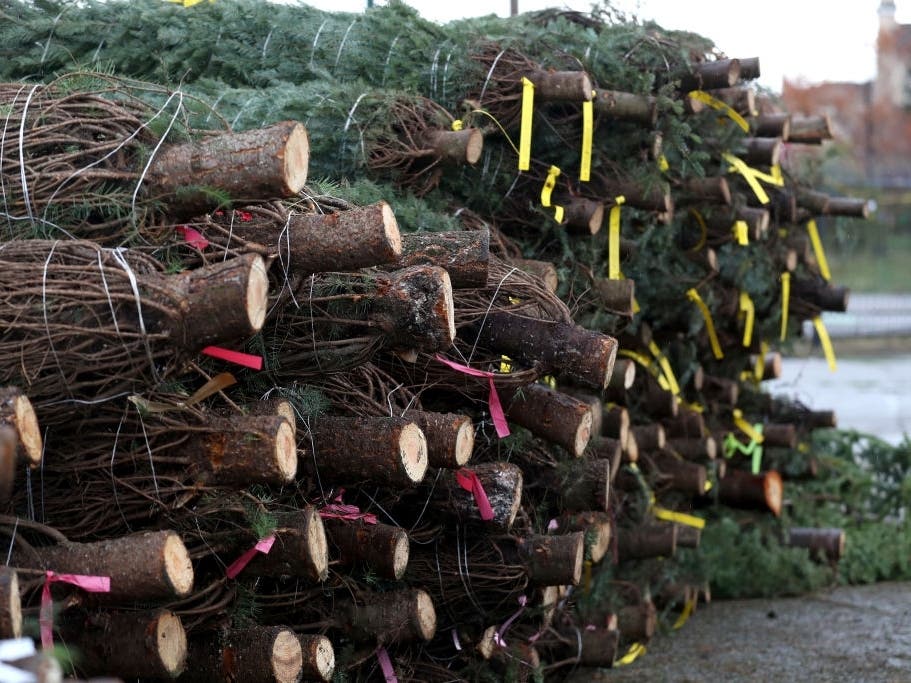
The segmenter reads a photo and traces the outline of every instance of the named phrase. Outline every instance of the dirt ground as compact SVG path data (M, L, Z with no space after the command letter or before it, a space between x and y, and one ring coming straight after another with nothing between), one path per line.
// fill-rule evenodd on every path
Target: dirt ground
M753 683L911 683L911 583L882 583L869 586L841 588L800 598L717 602L700 608L680 630L655 636L646 655L629 665L609 670L576 671L572 683Z

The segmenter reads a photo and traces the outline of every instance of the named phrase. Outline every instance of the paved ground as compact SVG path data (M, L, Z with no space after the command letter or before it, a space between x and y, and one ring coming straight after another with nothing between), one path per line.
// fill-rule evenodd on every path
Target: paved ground
M717 602L701 607L680 631L655 637L645 656L630 665L600 672L578 672L572 683L704 683L911 683L911 583L883 583L870 586L841 588L803 598Z

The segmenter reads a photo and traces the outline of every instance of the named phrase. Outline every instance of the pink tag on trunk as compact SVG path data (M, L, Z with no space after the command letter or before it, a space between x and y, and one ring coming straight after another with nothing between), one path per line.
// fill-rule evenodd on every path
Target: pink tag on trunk
M267 554L269 553L275 541L275 536L274 534L258 541L255 545L240 556L230 565L226 568L226 574L228 578L233 579L241 572L258 553Z
M388 653L384 647L380 647L376 652L376 656L383 674L386 683L399 683L393 667Z
M110 577L72 574L58 574L52 571L47 571L42 593L39 615L39 623L42 646L45 650L53 647L53 604L50 587L52 583L58 582L71 584L89 592L103 593L110 592Z
M509 427L493 379L495 374L491 372L479 370L451 361L436 353L435 357L438 361L463 374L476 377L487 378L489 386L489 395L488 402L492 420L497 434L500 438L504 438L510 435Z
M225 349L217 346L207 346L200 352L206 355L233 363L256 370L261 370L263 365L263 357Z
M180 225L175 228L176 230L182 233L185 241L189 246L202 250L208 247L210 243L200 232L193 228L186 225Z
M474 471L462 468L455 473L456 479L459 485L465 490L471 492L474 496L476 504L478 508L481 519L488 522L494 518L494 513L488 497L479 478Z

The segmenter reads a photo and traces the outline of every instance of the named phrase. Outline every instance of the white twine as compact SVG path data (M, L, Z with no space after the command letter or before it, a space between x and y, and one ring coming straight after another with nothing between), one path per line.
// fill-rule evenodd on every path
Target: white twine
M489 315L491 309L501 288L505 282L511 275L520 269L513 267L507 272L498 284L492 296L491 296L489 304L481 321L476 338L472 346L467 362L470 363L480 338L481 331Z
M153 482L156 496L160 496L160 494L154 463L154 458L151 449L145 426L141 411L137 411L141 427L146 448L148 453Z
M26 99L22 112L19 131L19 155L20 181L22 186L25 205L30 220L34 220L31 208L31 203L26 176L26 171L24 149L24 133L28 107L33 96L39 87L39 85L34 85L30 91Z
M399 39L401 34L395 36L395 37L391 43L388 51L384 66L384 69L382 81L382 85L385 86L386 81L389 67L394 48Z
M338 65L340 61L340 57L349 34L351 30L357 22L358 18L356 17L351 23L346 30L340 43L334 65L333 70L337 69Z
M328 20L328 18L322 22L315 35L311 48L311 53L309 63L310 69L314 68L314 58L318 40Z
M123 255L124 249L119 247L109 252L125 272L129 280L133 293L136 304L138 320L145 348L148 358L152 374L156 382L160 381L146 330L142 308L141 296L139 291L137 279L135 274Z
M483 99L489 82L499 60L505 52L505 48L497 55L492 64L488 72L483 85L482 90L479 97L479 104L483 104Z

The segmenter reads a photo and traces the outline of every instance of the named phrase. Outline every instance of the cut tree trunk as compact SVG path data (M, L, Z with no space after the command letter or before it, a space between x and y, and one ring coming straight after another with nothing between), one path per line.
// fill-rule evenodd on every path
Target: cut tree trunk
M251 683L298 683L303 669L303 652L301 642L293 630L280 626L256 626L251 628L234 629L193 638L188 642L188 654L186 671L181 679L196 683L233 683L243 681Z
M77 668L83 675L94 676L114 675L128 678L174 679L183 672L187 658L187 638L180 618L168 610L152 612L136 612L67 610L59 617L56 629L68 647L75 647L80 654Z
M667 440L665 431L663 426L657 423L644 424L631 427L631 431L635 438L638 446L641 451L652 451L664 448Z
M244 404L242 408L245 413L250 415L269 416L279 416L285 418L291 427L295 437L297 432L297 413L292 403L286 399L280 398L269 398Z
M414 422L424 434L427 442L427 453L429 466L438 468L457 469L467 463L471 458L474 445L474 426L470 417L458 414L409 410L404 413L403 417Z
M420 145L432 149L435 155L445 162L453 164L475 164L481 157L484 142L482 132L476 128L466 128L458 131L438 129L438 130L429 129L424 131L420 137Z
M741 66L738 59L719 59L714 61L698 63L691 65L691 72L681 80L681 91L686 92L694 90L706 90L733 87L740 78Z
M356 641L377 642L381 645L402 642L425 641L432 639L436 631L436 612L432 601L428 593L420 589L406 589L402 590L372 594L365 604L359 605L352 602L337 608L336 625L345 630L347 635Z
M387 337L391 347L407 350L415 348L431 352L448 348L455 338L454 307L450 277L444 269L436 266L419 265L405 268L376 279L376 290L370 317Z
M315 470L320 477L333 482L348 482L369 481L392 486L412 486L423 479L428 465L427 444L424 434L414 422L406 418L384 417L352 417L322 416L311 420L310 441L305 435L301 441L302 451L299 464L309 471Z
M793 278L792 283L792 295L796 298L803 300L824 311L843 312L847 311L850 294L849 288L841 286L832 286L822 281Z
M758 137L776 137L781 138L783 142L788 142L790 133L790 122L791 118L790 114L782 113L784 114L770 114L757 116L751 120L751 130L754 135Z
M701 413L683 406L677 416L663 419L662 424L668 438L696 438L701 437L706 434L706 428L705 421Z
M717 456L718 448L717 441L711 436L703 437L673 437L668 439L667 446L670 450L687 460L701 462L714 460Z
M698 548L701 540L701 529L693 526L675 523L677 530L677 547L694 548Z
M721 502L734 508L756 508L770 511L776 516L780 516L783 498L783 486L780 474L773 470L755 475L743 470L728 468L724 476L718 480L718 497Z
M583 532L585 540L585 552L584 559L596 564L602 560L609 549L612 536L611 532L613 524L610 513L602 511L582 511L574 513L565 511L557 519L557 533Z
M796 449L798 442L798 435L796 425L789 423L767 423L763 425L763 445L771 447L781 447L791 449Z
M639 458L639 445L635 435L631 430L627 435L626 441L622 443L622 455L621 459L624 464L629 464L638 462Z
M600 389L606 386L612 373L617 351L617 340L613 337L572 324L536 319L496 311L487 316L478 335L481 342L510 357L530 364L537 362L542 364L546 370L565 375L585 385Z
M567 201L558 202L564 207L564 224L574 232L590 235L597 234L601 229L604 216L604 206L602 202L574 196Z
M813 554L821 554L830 561L837 562L844 556L846 541L846 532L840 528L819 528L793 527L786 534L786 546L807 548Z
M453 288L465 288L484 287L487 282L489 263L489 231L484 230L465 231L406 233L402 238L401 254L397 262L399 268L423 264L443 267L448 272Z
M409 557L409 540L407 532L402 528L381 523L370 524L362 520L347 520L328 517L324 521L328 538L333 550L333 559L343 566L348 568L362 561L384 579L398 580L402 578L407 568Z
M17 571L3 565L0 569L0 639L20 638L22 634L22 621L21 600Z
M623 448L621 442L617 439L606 437L593 437L589 443L584 458L595 459L608 459L612 464L611 478L616 475L613 471L614 467L618 468L623 459Z
M617 614L619 631L624 640L635 642L649 641L655 633L657 625L657 611L651 599L647 599L641 603L634 605L629 605L620 609Z
M757 113L756 106L756 96L755 92L752 88L740 87L732 87L730 88L721 88L712 90L710 94L717 99L725 103L741 115L745 117L753 116Z
M647 185L632 181L613 179L602 177L601 180L603 188L601 195L613 199L619 196L623 196L625 200L624 206L630 206L649 211L653 211L668 215L673 215L674 203L669 187L663 183L651 183Z
M819 115L815 116L803 117L792 116L790 122L790 129L788 137L788 141L792 143L812 144L817 145L821 144L825 140L829 140L833 138L831 123L828 115Z
M739 385L737 381L724 377L705 374L702 391L705 398L709 401L714 401L729 406L736 406L739 395Z
M593 97L593 88L591 80L587 73L579 71L561 71L538 70L527 73L527 78L535 85L535 99L542 101L555 101L576 102L591 101Z
M826 210L826 215L835 216L846 216L866 219L869 218L870 208L870 201L866 199L849 197L830 197Z
M564 585L578 585L581 577L585 545L583 532L573 532L568 534L554 535L532 535L519 539L517 546L522 563L526 568L529 580L533 584L539 586Z
M172 531L141 532L119 538L89 543L61 543L55 546L36 548L32 551L14 551L13 561L17 566L67 573L110 577L110 592L95 594L96 600L107 602L140 601L183 597L189 594L193 584L194 572L184 542Z
M554 658L565 659L577 659L581 666L612 668L618 652L619 646L620 631L615 628L606 628L594 626L587 626L576 630L568 630L560 633L566 641L574 644L565 648ZM578 679L579 683L583 681L589 683L594 680L599 680L591 673L583 673Z
M288 576L303 580L316 582L325 580L328 574L329 559L327 537L323 519L314 507L309 506L299 510L279 515L274 533L275 540L269 553L256 553L245 571L252 576L282 577Z
M20 448L19 438L15 430L6 425L0 425L0 505L6 505L12 495L18 468L18 452Z
M753 80L759 78L761 74L759 57L752 57L750 58L739 58L740 66L740 78L743 80Z
M219 205L218 195L226 195L229 202L241 203L253 200L282 199L296 195L306 183L309 160L309 142L306 130L301 124L293 121L284 121L263 129L224 133L192 142L163 147L153 159L145 178L145 192L149 200L160 201L166 205L168 214L177 219L198 215Z
M657 123L658 113L657 97L603 89L596 89L593 101L595 111L617 119L637 122L652 127Z
M705 466L685 460L671 452L658 451L651 454L650 458L660 472L661 486L695 497L700 497L706 494L707 471Z
M288 212L285 222L253 208L246 213L250 220L237 220L232 215L229 228L232 235L247 241L262 244L289 261L290 272L303 276L321 272L346 272L368 267L396 263L403 252L403 241L392 209L384 200L374 204L331 213L310 213Z
M509 260L510 265L539 278L549 292L556 293L559 284L559 280L557 270L553 263L544 261L528 259L513 258Z
M749 165L771 166L779 164L783 148L783 144L781 138L764 138L754 137L742 139L741 143L744 147L744 151L741 156L742 160Z
M585 457L575 460L565 461L546 483L551 489L562 496L563 510L570 512L582 512L592 510L608 510L612 477L613 462L607 458Z
M654 557L671 557L675 554L677 542L677 525L663 522L645 523L635 527L618 527L616 531L618 544L618 554L621 561Z
M17 443L17 455L24 457L30 467L35 468L41 464L43 450L41 433L35 412L27 396L15 387L0 387L0 428L9 427L15 432Z
M575 457L581 457L591 437L592 408L584 402L541 384L532 384L524 387L506 402L505 411L508 419L528 429L538 436L561 446Z
M730 188L726 178L722 176L714 176L710 177L695 177L687 178L682 181L682 190L687 194L697 199L701 200L730 206L732 202L732 198Z
M188 456L203 472L202 476L208 484L236 488L245 488L255 483L281 485L293 482L298 466L298 458L294 430L286 418L276 415L250 415L212 419L205 428L196 432L181 448L181 454Z
M604 403L602 411L602 426L601 435L618 440L621 446L626 442L630 429L630 421L629 412L626 407L610 403Z
M636 369L635 362L627 358L619 358L615 361L615 365L607 387L611 392L618 391L625 391L633 386L636 375Z
M299 634L298 638L302 651L302 681L318 681L325 683L332 681L336 665L334 648L331 642L327 637L320 635Z
M631 317L634 313L635 282L631 279L619 279L615 280L603 278L595 278L592 282L592 291L600 308L617 315Z
M521 504L523 485L522 470L514 464L503 462L479 463L469 469L479 480L491 505L494 515L492 520L486 521L481 519L476 500L471 491L465 491L456 480L455 473L445 473L437 483L438 490L443 492L434 496L434 500L441 502L462 521L480 523L504 530L511 528Z

